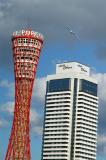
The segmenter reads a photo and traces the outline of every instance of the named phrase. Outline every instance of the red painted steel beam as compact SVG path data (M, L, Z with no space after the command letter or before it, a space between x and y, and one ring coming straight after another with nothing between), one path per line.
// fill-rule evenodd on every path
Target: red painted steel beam
M12 40L13 54L14 64L15 84L15 102L14 115L11 133L10 137L7 151L6 155L5 160L29 160L31 159L30 150L30 120L29 122L30 116L30 107L32 92L34 82L34 78L36 73L38 63L43 42L43 36L39 33L35 32L31 30L20 30L22 31L17 31L13 33Z

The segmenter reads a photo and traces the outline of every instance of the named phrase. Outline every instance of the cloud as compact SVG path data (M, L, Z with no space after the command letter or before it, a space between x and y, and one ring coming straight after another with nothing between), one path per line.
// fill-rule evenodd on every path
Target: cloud
M9 122L3 119L0 119L0 128L2 128L7 127L8 123Z
M8 2L6 1L2 3L1 4L1 10L5 17L5 19L1 17L2 21L2 25L3 25L8 21L10 20L9 26L4 25L6 26L1 30L6 30L7 26L10 32L12 29L16 29L24 26L26 27L28 22L27 21L28 17L29 18L29 22L33 27L38 29L39 28L46 36L47 37L52 38L51 36L55 37L56 39L56 35L61 36L62 34L64 35L65 30L64 26L68 25L66 24L71 22L71 26L76 28L77 25L77 29L85 35L90 37L89 32L92 37L96 36L96 38L100 32L100 28L103 26L98 22L104 22L103 19L99 19L98 17L104 17L103 10L105 13L105 9L104 5L106 4L105 0L102 0L102 2L98 2L95 0L92 2L90 1L85 3L83 0L76 1L78 0L71 1L69 0L57 0L59 1L53 0L55 1L49 0L30 0L24 1L26 0L18 0L20 1L12 0L8 0ZM102 12L98 14L98 7L102 8ZM98 33L98 34L95 34L95 32ZM95 3L96 1L96 5L95 7ZM17 10L17 14L15 14L16 12ZM36 19L36 24L35 22Z
M9 113L9 115L13 115L14 109L14 102L10 101L6 103L1 106L1 111Z
M99 135L98 138L98 151L100 155L101 155L101 154L106 156L106 135Z
M35 100L36 97L36 100L40 102L44 102L46 89L46 78L44 77L40 77L42 78L36 78L34 82L33 92L32 90L33 95L32 95ZM12 82L7 81L9 80L3 80L1 81L0 82L0 87L8 89L7 90L7 96L12 97L10 98L14 97L14 93L15 95L14 90L14 85L16 85Z
M36 135L36 134L39 135L40 133L41 121L41 117L40 116L36 111L36 110L31 108L30 113L30 118L31 128L32 132ZM3 112L7 113L8 116L5 118L9 117L13 117L14 107L14 102L10 101L6 103L1 106L1 110L0 111ZM2 127L8 125L8 119L4 119L6 120L1 121L3 120L0 120L0 127Z
M14 97L14 83L12 82L7 81L9 80L4 80L0 81L0 87L8 89L7 90L7 96L12 97Z
M102 101L106 102L106 96L105 98L106 92L106 86L105 88L106 80L106 73L95 73L97 74L92 74L92 76L96 79L97 79L99 85L98 88L98 93L100 100L101 101Z
M103 144L104 142L106 145L106 135L99 135L98 138L98 143L102 144L101 143Z
M106 111L106 96L105 98L106 92L106 84L105 86L106 82L106 73L97 73L93 74L93 77L98 80L98 85L99 83L98 88L99 104L99 112L98 116L99 114L98 125L98 154L102 156L102 155L106 156L106 133L105 135L106 131L106 126L105 128L106 124L106 113L105 115Z
M41 126L35 126L35 128L34 126L32 130L35 136L41 136L43 131L43 127Z
M13 72L12 60L12 56L11 51L12 53L11 36L12 32L23 28L27 28L31 27L32 29L42 33L44 34L46 44L51 43L49 42L61 43L60 41L67 44L68 43L71 45L73 40L71 39L73 39L66 29L66 25L70 25L73 30L75 30L76 34L80 37L81 41L90 41L97 44L97 46L100 46L100 41L106 43L106 20L105 22L106 9L105 11L106 1L104 0L95 0L91 1L77 0L42 0L10 0L6 1L1 1L0 4L0 54L0 63L3 69L7 69L9 72ZM97 48L97 50L96 54L100 56L99 50L102 50Z
M8 113L8 114L13 116L14 110L14 102L10 101L6 103L1 106L1 111ZM30 112L30 118L31 122L36 122L37 125L39 117L39 116L35 110L33 109L31 109Z
M106 48L105 44L103 45L101 45L96 48L95 53L98 59L102 60L106 60Z
M0 127L2 127L3 123L0 119Z
M35 97L37 101L42 102L44 103L46 91L46 78L44 77L40 77L42 78L37 78L34 83L33 97L34 99Z
M33 109L31 109L30 112L30 119L31 123L33 123L37 125L39 124L39 119L40 121L39 114Z
M40 115L36 111L37 106L44 106L45 95L46 85L46 78L44 77L40 77L42 78L38 78L35 80L33 92L32 105L30 112L31 129L32 131L35 135L39 135L40 134L41 136L42 126L42 119ZM1 105L1 110L0 110L1 112L5 112L8 116L7 115L6 120L7 122L7 118L11 117L13 116L14 108L14 101L10 101L6 102L7 103ZM6 80L2 80L1 82L0 80L0 87L7 89L6 93L11 99L14 95L14 83L12 82L10 82ZM39 108L43 109L42 107ZM36 106L35 104L36 101Z
M99 116L98 123L99 121L98 126L98 155L104 156L102 155L106 156L106 133L105 135L106 131L106 113L105 115L106 111L106 95L105 97L106 93L106 73L93 73L92 76L93 77L96 79L97 79L98 83L98 88L99 104L99 114L98 114Z
M30 118L31 126L31 130L35 137L36 136L41 136L42 134L42 119L40 115L41 114L39 114L33 109L31 109L30 112Z
M4 126L3 122L0 118L0 128Z

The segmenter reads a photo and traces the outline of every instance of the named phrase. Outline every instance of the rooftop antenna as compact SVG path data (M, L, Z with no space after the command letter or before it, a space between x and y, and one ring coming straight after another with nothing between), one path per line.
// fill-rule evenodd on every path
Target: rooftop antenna
M69 32L70 34L74 36L79 40L80 40L76 33L72 30L70 26L66 26L66 28Z

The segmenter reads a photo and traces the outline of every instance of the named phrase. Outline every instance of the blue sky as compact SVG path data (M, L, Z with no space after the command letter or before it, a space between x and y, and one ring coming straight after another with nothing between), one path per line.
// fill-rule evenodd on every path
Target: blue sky
M0 160L4 159L6 152L7 147L12 124L13 111L14 99L14 77L12 56L11 37L12 32L16 30L25 28L30 27L35 31L39 31L44 34L44 43L40 58L35 82L31 106L31 154L32 160L40 160L41 154L41 147L43 116L44 105L45 85L45 78L47 74L51 74L55 73L55 67L56 63L60 62L69 61L77 61L83 64L90 66L92 70L92 75L98 80L99 86L99 112L98 135L98 145L97 160L105 160L106 154L106 115L105 117L106 109L106 101L105 97L106 93L106 48L105 44L106 40L106 24L104 15L106 15L105 8L106 4L105 0L96 0L92 1L78 0L39 0L18 0L20 1L12 0L4 1L0 0L0 23L1 21L0 30L0 96L0 156ZM77 39L68 32L66 28L67 24L71 26L78 36L80 40Z

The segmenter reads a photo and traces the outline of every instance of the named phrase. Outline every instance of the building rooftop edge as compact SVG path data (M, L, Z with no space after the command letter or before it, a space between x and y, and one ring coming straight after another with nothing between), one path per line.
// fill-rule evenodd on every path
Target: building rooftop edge
M56 65L66 63L74 63L72 62L76 63L79 63L80 64L88 67L91 68L90 66L82 63L78 61L62 61L64 62L56 63Z
M73 74L70 75L69 73L66 74L57 74L59 75L55 74L47 75L46 77L46 81L54 79L59 79L68 78L72 79L76 78L80 79L84 79L95 83L98 84L97 78L96 80L95 78L91 76L86 76L88 75L84 76L86 75L76 74L71 75Z

